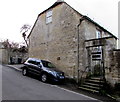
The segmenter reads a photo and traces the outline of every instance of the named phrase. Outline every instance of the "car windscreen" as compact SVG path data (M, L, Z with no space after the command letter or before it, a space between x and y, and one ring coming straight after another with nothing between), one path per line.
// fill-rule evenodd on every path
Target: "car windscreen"
M41 61L44 67L51 68L55 68L55 65L54 65L50 62L42 60Z

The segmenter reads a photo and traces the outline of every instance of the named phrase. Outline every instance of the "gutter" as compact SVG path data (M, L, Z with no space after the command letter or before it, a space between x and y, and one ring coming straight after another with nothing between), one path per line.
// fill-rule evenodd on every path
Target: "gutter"
M79 35L79 28L83 20L85 20L83 15L79 20L79 24L77 26L77 83L79 83L79 71L80 73L79 64L79 40L80 42Z

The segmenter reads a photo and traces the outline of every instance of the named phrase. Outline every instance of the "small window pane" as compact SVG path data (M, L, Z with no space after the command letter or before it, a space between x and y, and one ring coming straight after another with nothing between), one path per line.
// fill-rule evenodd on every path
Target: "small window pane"
M48 11L46 15L46 17L48 17L52 16L52 10L50 11Z
M97 30L96 33L96 38L101 38L101 32Z
M48 17L47 19L46 17L46 23L48 23L52 22L52 17Z
M52 10L51 10L47 12L46 15L46 24L53 22L52 21Z

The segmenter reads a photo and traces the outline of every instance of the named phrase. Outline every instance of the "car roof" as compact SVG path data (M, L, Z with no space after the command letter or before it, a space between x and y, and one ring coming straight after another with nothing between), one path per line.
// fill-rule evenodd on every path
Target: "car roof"
M45 62L50 62L50 61L38 59L39 58L28 58L27 61L30 60L36 61L38 62L47 61Z
M38 61L36 62L41 62L41 60L37 58L28 58L27 62L29 60Z

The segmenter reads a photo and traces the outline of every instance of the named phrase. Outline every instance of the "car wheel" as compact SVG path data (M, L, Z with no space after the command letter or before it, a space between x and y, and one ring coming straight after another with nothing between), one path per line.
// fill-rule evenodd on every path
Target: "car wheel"
M23 68L22 73L25 77L27 74L28 73L26 68Z
M47 82L47 75L46 74L42 74L41 77L41 81L43 82Z

